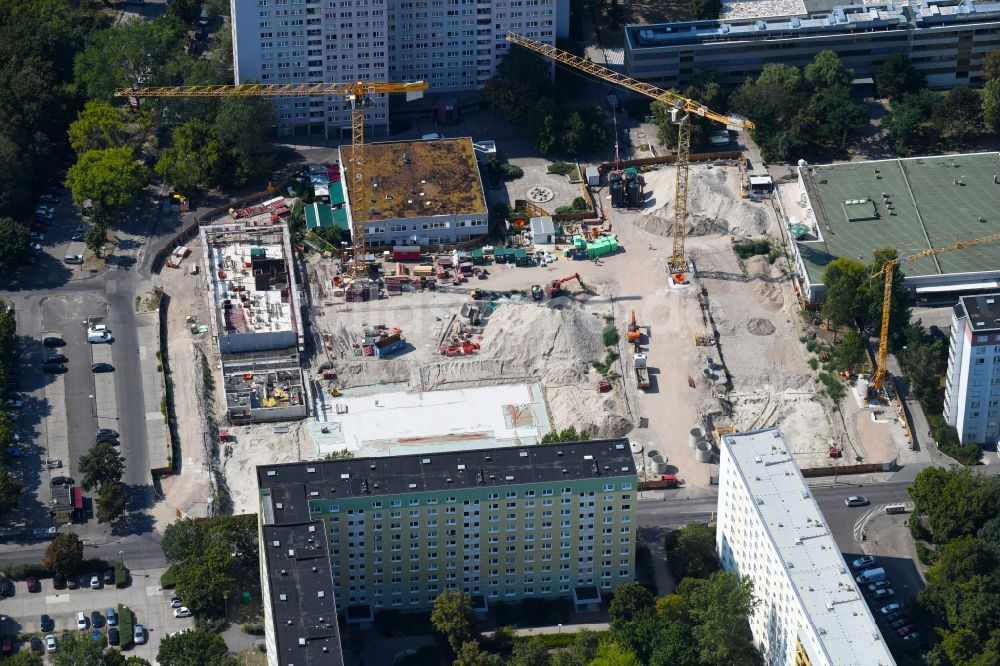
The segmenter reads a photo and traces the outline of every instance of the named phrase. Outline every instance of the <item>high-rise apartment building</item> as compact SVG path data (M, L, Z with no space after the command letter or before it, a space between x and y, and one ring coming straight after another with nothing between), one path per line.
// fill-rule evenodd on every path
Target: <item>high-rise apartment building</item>
M722 436L717 527L717 548L723 568L750 579L759 603L749 620L754 641L767 666L891 666L895 663L868 607L779 429L772 429Z
M268 83L379 81L428 81L430 94L477 90L495 73L495 67L510 44L504 40L508 31L554 45L557 36L568 35L569 0L235 0L231 4L235 83L252 80ZM350 108L343 98L288 97L275 99L279 134L326 133L333 137L350 130ZM386 134L388 123L387 99L380 95L366 114L366 126L375 134Z
M948 423L956 428L963 444L982 444L996 441L1000 431L998 424L1000 412L1000 294L962 296L953 311L946 385L944 415Z

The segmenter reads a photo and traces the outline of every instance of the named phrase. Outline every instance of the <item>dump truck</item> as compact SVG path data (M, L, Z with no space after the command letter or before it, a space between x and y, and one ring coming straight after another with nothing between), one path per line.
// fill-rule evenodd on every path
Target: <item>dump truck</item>
M647 366L647 360L645 354L634 354L634 360L633 364L638 388L644 390L649 388L650 384Z

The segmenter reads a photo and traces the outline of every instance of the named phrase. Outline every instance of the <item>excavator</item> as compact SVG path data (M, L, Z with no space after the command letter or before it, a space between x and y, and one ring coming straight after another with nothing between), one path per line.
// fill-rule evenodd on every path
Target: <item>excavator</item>
M545 285L545 292L551 299L559 296L562 291L562 285L575 279L579 282L581 288L585 291L587 290L586 284L584 284L580 275L578 273L559 279L553 280L552 282Z
M630 322L627 331L627 341L630 343L638 343L642 336L640 329L637 323L636 313L632 309Z

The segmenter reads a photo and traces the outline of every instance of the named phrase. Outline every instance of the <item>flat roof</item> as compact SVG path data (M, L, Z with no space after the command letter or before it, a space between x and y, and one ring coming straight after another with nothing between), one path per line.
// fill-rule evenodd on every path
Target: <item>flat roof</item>
M309 515L307 492L312 499L372 497L452 490L464 490L598 478L635 477L636 471L628 440L623 438L532 446L326 461L319 461L259 466L257 472L259 489L268 490L275 509L275 522L286 520L298 521Z
M541 385L534 383L419 392L387 391L385 386L377 387L378 395L366 395L353 390L350 394L336 398L321 396L320 418L328 433L314 434L321 455L346 448L357 456L395 455L493 447L537 444L551 429Z
M818 284L824 267L835 258L847 257L869 264L875 249L892 246L903 256L929 249L949 246L960 240L970 240L990 234L1000 222L1000 186L994 179L1000 172L1000 152L938 156L799 167L816 221L819 240L797 242L811 282ZM988 243L900 265L905 276L943 275L995 270L1000 266L1000 243Z
M722 440L752 498L756 500L752 503L777 550L785 571L814 629L813 633L827 654L827 663L841 665L887 666L895 663L864 598L851 573L810 490L804 480L789 447L778 428L722 436Z
M262 535L262 549L265 556L278 664L282 666L343 666L343 660L339 632L333 580L327 542L322 521L309 521L283 524L264 524Z
M366 221L441 215L484 214L486 210L484 193L471 138L370 143L365 145L365 150L368 196ZM340 149L345 175L343 182L351 184L353 178L352 145L343 145ZM351 201L353 208L359 203Z
M1000 294L976 295L962 296L956 306L956 312L958 316L968 318L974 332L995 332L1000 331Z
M217 243L210 235L208 251L210 276L214 287L214 302L223 332L246 333L258 333L294 330L289 271L283 244L249 240L237 241L230 236Z

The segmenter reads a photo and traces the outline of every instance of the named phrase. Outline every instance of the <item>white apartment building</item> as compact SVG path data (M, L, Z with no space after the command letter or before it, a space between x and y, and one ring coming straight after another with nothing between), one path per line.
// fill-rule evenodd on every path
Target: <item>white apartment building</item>
M429 94L477 90L494 74L496 65L509 46L504 36L511 31L554 46L556 37L569 35L569 0L233 0L231 4L235 80L237 84L251 80L266 83L347 82L352 81L428 81ZM350 134L350 110L347 101L341 98L288 97L275 99L279 135L326 133L330 138ZM388 133L388 100L383 96L373 100L373 105L366 113L366 125L375 136Z
M1000 294L962 296L953 311L945 398L944 415L948 423L955 427L963 444L983 444L997 440L1000 430L998 423L1000 411L1000 303Z
M755 643L767 666L890 666L895 663L864 598L835 541L778 428L722 436L717 527L717 549L724 569L751 579L759 603L749 621Z

